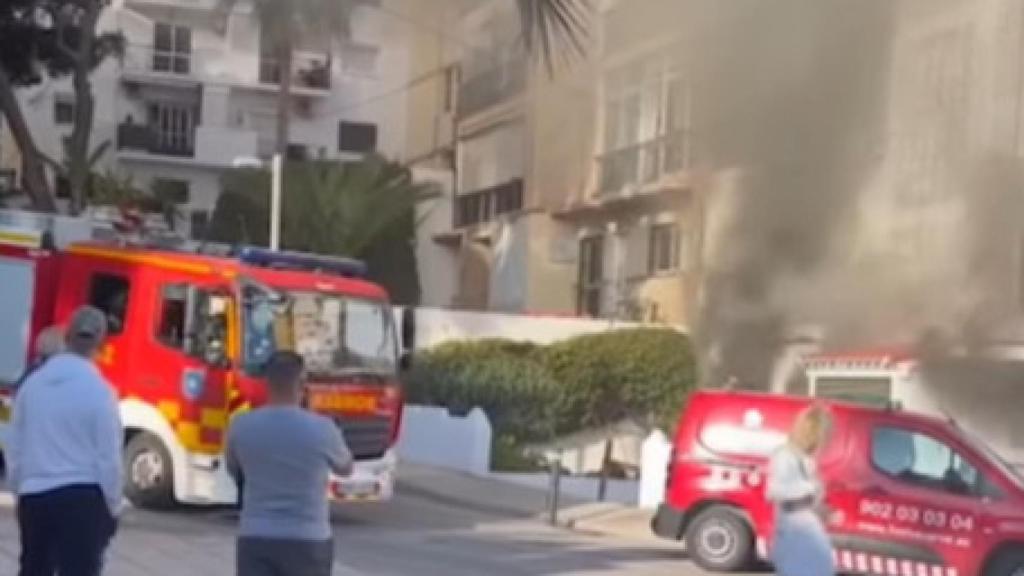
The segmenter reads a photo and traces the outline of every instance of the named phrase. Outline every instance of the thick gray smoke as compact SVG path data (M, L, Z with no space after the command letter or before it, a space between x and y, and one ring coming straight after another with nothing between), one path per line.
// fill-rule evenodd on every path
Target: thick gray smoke
M675 4L687 29L688 52L698 92L694 109L702 164L718 174L730 172L729 184L713 186L707 204L724 211L706 267L698 334L704 355L704 384L715 386L730 382L752 387L765 387L788 330L803 323L820 326L830 346L951 342L976 347L1007 335L1004 321L1020 311L1021 267L1020 223L1024 185L1019 161L988 143L971 142L971 63L970 36L960 44L962 60L950 59L937 79L917 75L926 64L905 52L897 65L892 40L901 3L888 0L811 0L735 1L695 0ZM918 170L923 156L930 164Z
M698 334L705 351L705 382L714 386L734 377L743 385L762 386L778 353L784 328L794 322L815 320L800 284L817 282L822 271L832 267L836 247L848 243L860 196L880 163L885 112L892 2L888 0L828 0L718 1L687 2L686 26L698 95L695 104L696 131L703 164L716 170L734 166L738 171L728 226L724 229L715 261L709 262Z

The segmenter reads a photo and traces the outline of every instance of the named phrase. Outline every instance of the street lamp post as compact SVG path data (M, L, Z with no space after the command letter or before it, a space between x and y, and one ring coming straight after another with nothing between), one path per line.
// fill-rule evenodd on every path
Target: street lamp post
M280 228L283 170L283 157L279 152L272 157L271 166L271 174L270 229L270 249L277 252L280 247ZM260 169L265 168L265 162L257 158L247 157L238 157L233 160L232 165L236 168L253 168Z

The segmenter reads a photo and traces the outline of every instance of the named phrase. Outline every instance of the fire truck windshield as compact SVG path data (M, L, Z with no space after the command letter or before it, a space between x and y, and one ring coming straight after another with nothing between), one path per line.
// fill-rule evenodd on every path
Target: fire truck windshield
M393 375L397 366L397 346L394 325L390 307L385 302L318 292L289 292L276 301L258 289L247 286L245 290L244 323L246 366L250 373L256 373L275 350L293 350L305 358L310 374L316 376L334 376L368 372Z

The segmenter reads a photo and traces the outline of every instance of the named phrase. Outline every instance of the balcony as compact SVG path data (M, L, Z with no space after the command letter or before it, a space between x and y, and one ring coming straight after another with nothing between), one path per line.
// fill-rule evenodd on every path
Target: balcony
M663 136L606 153L599 158L599 178L598 189L599 195L617 195L623 193L629 186L640 187L658 182L661 178L679 173L689 167L690 153L690 134L686 131L678 131Z
M161 156L168 156L186 158L194 157L195 151L192 138L184 134L174 135L162 131L156 127L125 122L120 124L117 131L117 147L119 151L129 151Z
M460 84L458 92L457 109L457 115L461 118L465 118L506 101L520 94L525 90L527 65L523 58L512 58L479 74L468 78Z
M331 60L329 56L296 52L293 57L292 86L301 90L304 89L314 91L329 91L331 87ZM258 81L262 84L276 86L281 82L281 67L275 58L263 56L260 60L259 64Z

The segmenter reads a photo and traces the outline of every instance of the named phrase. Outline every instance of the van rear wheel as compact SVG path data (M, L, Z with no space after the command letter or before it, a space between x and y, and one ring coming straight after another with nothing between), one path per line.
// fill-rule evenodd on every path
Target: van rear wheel
M174 505L173 484L173 467L170 454L158 438L145 432L136 435L127 443L124 454L125 493L129 501L138 508L151 509L166 509Z
M1009 549L997 554L985 569L984 576L1024 576L1024 549Z
M750 567L754 548L754 535L744 519L732 509L722 506L714 506L701 512L690 523L685 534L685 541L688 554L699 566L707 570L721 572L734 572Z

